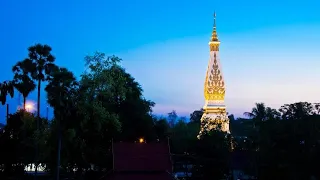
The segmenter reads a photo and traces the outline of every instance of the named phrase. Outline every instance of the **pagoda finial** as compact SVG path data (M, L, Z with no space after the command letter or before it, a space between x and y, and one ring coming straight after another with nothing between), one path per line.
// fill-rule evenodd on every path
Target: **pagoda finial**
M214 10L214 28L216 28L216 12Z
M216 28L216 12L214 12L214 21L213 32L212 33L211 42L218 42L219 41L218 38Z

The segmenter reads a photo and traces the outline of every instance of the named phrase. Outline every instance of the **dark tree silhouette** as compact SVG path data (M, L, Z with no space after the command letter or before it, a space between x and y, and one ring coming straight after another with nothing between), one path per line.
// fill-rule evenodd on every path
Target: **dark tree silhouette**
M74 100L70 94L74 94L76 91L78 83L77 82L72 72L69 71L65 68L58 68L54 71L52 71L51 76L48 78L49 82L45 89L47 92L48 102L50 106L54 107L54 113L57 121L58 131L58 143L57 166L57 170L56 168L57 174L57 180L59 179L60 160L61 144L62 132L66 119L67 115L71 113L70 111L73 104L74 104Z
M5 104L7 100L7 96L10 95L12 98L14 95L14 83L11 81L5 81L1 83L0 84L0 101L2 104L3 105Z
M47 80L48 76L56 67L54 63L55 59L55 58L51 53L52 48L50 46L46 45L36 44L36 45L29 47L28 50L29 51L28 58L24 60L24 64L28 64L28 68L27 70L31 75L32 78L37 81L37 88L38 92L37 99L37 113L38 119L40 116L40 104L41 86L41 82Z
M33 80L37 81L37 129L39 132L40 124L40 108L41 82L48 80L48 76L56 67L54 63L55 59L53 55L51 53L51 47L47 45L37 44L28 48L28 58L25 59L23 64L27 65L22 67L26 68L26 70L31 76ZM37 162L38 161L38 157L36 157L36 159L36 168L35 173L37 177L37 169L39 162ZM38 149L37 147L37 151L36 154L39 154Z
M26 99L31 92L35 90L36 86L30 75L31 75L29 70L32 69L32 62L26 59L26 60L19 62L14 66L13 66L12 70L14 73L14 78L13 83L14 81L14 87L22 94L23 98L23 109L26 110Z

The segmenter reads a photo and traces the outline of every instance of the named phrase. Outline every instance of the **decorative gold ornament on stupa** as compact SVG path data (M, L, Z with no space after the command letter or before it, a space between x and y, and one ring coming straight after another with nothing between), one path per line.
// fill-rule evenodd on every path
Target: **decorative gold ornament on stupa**
M209 69L207 71L211 70L210 72L207 72L205 82L204 95L205 93L205 100L213 100L220 101L224 100L225 94L225 86L221 71L217 60L216 53L214 53L214 58L212 68L207 68Z

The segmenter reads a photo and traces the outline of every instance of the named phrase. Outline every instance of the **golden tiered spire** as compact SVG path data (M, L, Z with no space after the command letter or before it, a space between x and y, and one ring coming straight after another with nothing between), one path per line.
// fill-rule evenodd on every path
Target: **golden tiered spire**
M219 42L216 29L216 14L214 11L214 21L213 32L212 33L211 42Z
M220 62L219 54L219 50L220 42L218 39L216 27L216 13L214 13L214 22L212 34L211 38L209 42L210 50L210 57L206 75L204 87L205 104L203 108L204 110L203 114L201 118L201 127L198 138L200 138L204 132L209 131L213 129L219 129L225 132L230 133L229 128L229 121L224 103L225 95L225 85Z
M209 43L210 47L210 51L219 51L219 47L220 43L218 39L218 37L216 29L216 14L214 11L214 22L212 34L211 39Z

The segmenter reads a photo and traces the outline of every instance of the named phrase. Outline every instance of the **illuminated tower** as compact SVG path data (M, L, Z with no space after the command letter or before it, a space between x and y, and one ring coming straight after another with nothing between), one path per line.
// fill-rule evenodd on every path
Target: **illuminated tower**
M220 42L217 35L216 28L216 13L214 13L214 25L211 39L209 43L210 51L210 57L206 74L204 88L205 104L203 108L204 110L201 120L201 127L198 138L203 132L212 130L213 129L219 129L222 131L229 133L229 121L226 110L226 106L224 105L225 93L225 86L219 55L219 50Z

